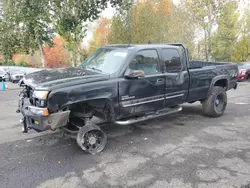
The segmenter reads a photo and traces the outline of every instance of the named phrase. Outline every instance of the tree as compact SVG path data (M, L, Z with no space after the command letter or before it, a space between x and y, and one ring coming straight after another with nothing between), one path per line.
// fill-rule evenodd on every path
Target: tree
M201 29L203 30L204 38L205 59L209 62L212 58L212 28L216 25L216 21L219 11L220 8L223 4L225 0L195 0L197 1L191 0L187 0L186 3L188 9L193 20L194 21L198 24Z
M111 26L111 31L109 37L109 42L114 43L120 42L133 43L147 43L148 41L159 42L164 41L167 31L167 25L166 18L172 8L172 2L168 0L157 0L153 2L148 0L143 1L138 1L137 4L132 7L129 11L120 13L117 14L112 21Z
M102 18L99 22L99 23L97 27L94 32L93 39L90 41L89 54L91 54L98 48L108 43L108 37L110 29L109 27L110 23L110 20L106 18Z
M80 44L85 35L86 31L87 21L91 21L96 20L99 16L102 10L106 9L109 2L112 7L120 8L126 10L133 0L101 0L103 1L97 0L52 0L51 6L52 4L54 14L53 15L54 21L55 31L67 41L67 45L68 49L71 53L72 66L75 66L79 59L80 49L79 51Z
M132 9L125 11L122 13L118 12L112 19L111 22L110 31L108 37L108 43L114 44L115 43L119 44L126 43L131 43L132 41L132 31L131 27L132 27L131 21L132 23L131 15Z
M12 59L13 54L14 54L19 51L19 44L20 46L19 39L19 34L12 30L15 28L13 25L7 22L5 22L1 20L0 23L0 54L4 56L4 60L6 64L10 63Z
M245 7L244 11L241 28L239 36L238 41L235 46L234 53L232 59L233 61L238 62L250 61L250 4L249 4Z
M234 1L227 2L222 6L220 8L220 12L217 19L218 27L218 28L213 37L213 56L216 61L231 61L237 41L239 30L240 28L239 15L237 11L238 5L237 1L236 0Z
M198 55L195 51L195 40L198 36L196 27L197 29L197 24L192 18L191 20L192 16L188 10L186 9L186 5L185 3L181 3L177 6L173 6L171 11L169 15L166 19L166 21L168 24L165 40L165 42L180 42L185 44L189 48L190 56L194 57L198 57Z
M13 58L12 57L14 63L19 66L28 66L29 58L29 56L24 54L20 54L18 55L14 55Z
M9 4L8 0L2 0L0 6L1 10L0 21L0 52L4 57L5 64L9 64L12 60L12 58L13 54L20 50L21 40L20 42L21 35L18 29L18 24L15 23L14 20L15 19L12 13L9 8L10 8L10 4Z
M0 20L1 18L0 26L2 26L0 31L2 45L0 49L5 56L9 59L17 50L28 53L32 53L39 48L42 65L43 67L45 65L43 48L44 44L51 46L53 45L52 40L54 33L57 33L67 40L67 47L72 52L72 64L75 65L77 60L80 58L80 44L86 32L86 24L88 21L92 21L98 18L102 10L106 8L109 2L113 7L122 8L126 8L131 0L128 1L122 0L77 0L2 0L0 5L1 11L2 9Z
M39 0L41 1L33 0L3 0L3 8L4 6L3 13L2 22L5 29L1 33L5 35L10 35L15 40L15 44L12 44L10 48L2 50L9 52L10 56L17 52L16 48L20 51L28 53L33 53L36 49L40 49L42 66L44 66L43 52L42 49L43 44L47 43L51 43L52 35L52 31L50 27L51 22L50 17L50 13L49 0ZM4 43L9 41L10 37L4 37L1 41ZM7 29L11 26L11 30Z
M193 52L194 48L193 42L195 37L195 25L190 18L189 12L184 9L182 4L178 7L173 4L171 0L155 0L157 1L143 0L145 1L140 1L136 4L128 11L120 13L114 16L111 22L110 32L108 38L108 43L148 43L149 41L153 43L179 42L186 43L191 49Z
M49 47L48 45L45 45L43 51L44 51L45 59L45 63L46 67L52 68L65 67L69 66L70 64L70 60L68 51L65 48L66 41L61 37L57 36L53 38L53 43L54 43L53 47Z
M241 38L240 39L234 46L233 54L232 57L232 61L237 62L243 62L250 61L250 36L245 36Z

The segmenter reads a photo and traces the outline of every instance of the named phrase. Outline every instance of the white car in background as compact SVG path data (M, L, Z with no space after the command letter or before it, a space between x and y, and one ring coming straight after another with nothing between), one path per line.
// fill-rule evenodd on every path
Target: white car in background
M0 81L4 80L3 81L9 80L8 79L8 75L4 69L0 69Z
M18 83L25 75L25 73L21 71L12 71L11 73L10 71L10 76L9 80L13 83Z

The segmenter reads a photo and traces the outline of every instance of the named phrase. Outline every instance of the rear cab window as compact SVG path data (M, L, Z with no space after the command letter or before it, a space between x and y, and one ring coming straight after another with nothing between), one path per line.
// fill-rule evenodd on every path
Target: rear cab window
M164 62L165 67L166 71L166 72L171 73L176 73L181 72L183 68L179 52L177 49L165 48L164 47L161 51L161 55Z

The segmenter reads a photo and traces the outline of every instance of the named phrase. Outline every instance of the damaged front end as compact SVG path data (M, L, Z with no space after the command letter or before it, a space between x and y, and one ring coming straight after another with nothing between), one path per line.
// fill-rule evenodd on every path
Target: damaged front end
M29 129L33 129L37 131L38 132L40 132L48 130L54 130L60 127L66 126L67 122L68 124L70 111L63 111L52 113L50 114L49 110L47 107L47 99L49 92L47 91L35 91L30 87L26 85L22 82L20 82L20 86L24 87L24 89L20 92L17 113L21 113L22 117L20 121L23 125L23 129L22 131L23 133L27 133Z

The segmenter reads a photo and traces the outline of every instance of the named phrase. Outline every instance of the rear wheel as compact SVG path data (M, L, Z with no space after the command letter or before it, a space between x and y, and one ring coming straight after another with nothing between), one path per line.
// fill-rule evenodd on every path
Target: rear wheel
M105 147L107 142L107 136L99 127L94 124L90 122L89 121L86 125L80 128L77 134L77 142L80 147L85 151L92 154L96 154L101 152Z
M227 105L227 95L225 89L221 87L217 86L215 86L212 91L209 97L204 101L203 101L202 105L203 109L205 115L212 117L218 117L223 115Z
M248 75L247 80L249 83L250 81L250 75Z

